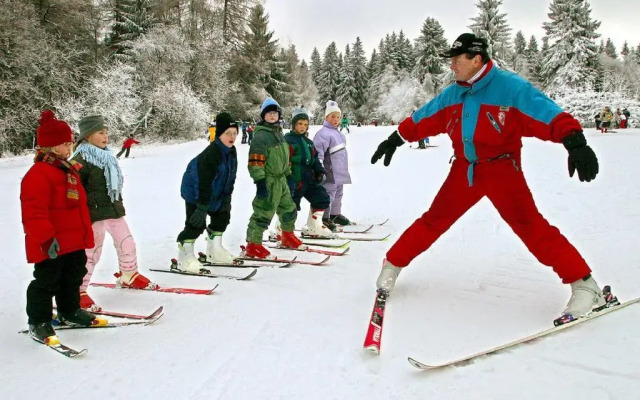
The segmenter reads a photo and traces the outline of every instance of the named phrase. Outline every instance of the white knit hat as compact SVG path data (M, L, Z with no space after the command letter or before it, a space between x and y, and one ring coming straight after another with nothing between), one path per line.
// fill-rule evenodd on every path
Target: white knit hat
M338 106L337 102L333 100L329 100L326 104L325 115L325 119L330 113L334 112L338 112L341 113L341 111L339 107Z

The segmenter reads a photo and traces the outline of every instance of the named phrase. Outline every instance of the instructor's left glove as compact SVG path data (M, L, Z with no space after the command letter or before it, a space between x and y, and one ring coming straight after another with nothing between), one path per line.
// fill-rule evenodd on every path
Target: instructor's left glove
M198 203L196 209L189 219L189 224L194 227L197 228L205 226L208 206Z
M579 180L581 181L585 181L589 182L594 179L599 171L599 167L597 158L591 147L587 145L586 139L584 135L580 130L564 138L563 143L569 154L568 159L568 168L570 177L572 177L577 169Z
M371 163L374 164L384 155L384 165L387 166L389 165L392 157L397 148L402 145L404 141L396 130L385 140L380 144L371 159Z

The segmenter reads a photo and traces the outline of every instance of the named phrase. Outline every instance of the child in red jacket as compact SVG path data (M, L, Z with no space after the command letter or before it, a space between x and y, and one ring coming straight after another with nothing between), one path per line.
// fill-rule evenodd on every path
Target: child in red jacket
M128 158L130 154L130 150L133 145L136 144L140 144L140 142L134 139L133 133L129 135L129 136L123 143L122 149L120 151L116 156L116 158L119 158L124 152L125 154L125 158Z
M85 249L93 247L94 242L86 195L79 178L76 165L68 161L73 143L73 135L68 124L57 119L52 111L48 110L42 113L37 133L38 149L32 166L22 180L20 196L27 257L28 263L34 263L34 279L29 285L27 291L27 311L30 334L35 340L52 345L59 343L52 325L52 297L56 297L59 319L67 324L90 325L103 322L94 320L94 315L80 308L79 289L86 271L86 260Z

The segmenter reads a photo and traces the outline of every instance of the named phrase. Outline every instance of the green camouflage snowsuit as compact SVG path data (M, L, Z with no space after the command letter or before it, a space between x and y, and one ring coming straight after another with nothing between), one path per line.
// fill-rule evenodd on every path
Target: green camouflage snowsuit
M255 128L253 140L250 145L248 166L250 175L255 182L265 178L269 194L267 198L261 199L256 196L252 203L254 211L250 219L247 234L247 242L261 244L263 232L268 228L275 213L277 213L283 231L293 231L297 215L296 207L292 199L287 179L291 174L289 155L289 144L285 141L281 128L264 122Z

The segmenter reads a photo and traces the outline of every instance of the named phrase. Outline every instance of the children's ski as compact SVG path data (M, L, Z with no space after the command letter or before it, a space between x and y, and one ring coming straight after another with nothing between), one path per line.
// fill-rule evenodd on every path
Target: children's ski
M558 332L605 315L612 312L622 309L630 305L640 302L640 297L639 297L626 302L606 308L602 310L564 324L547 329L521 339L483 351L455 360L439 364L427 364L420 362L413 358L409 357L408 360L411 365L422 370L435 370L451 366L464 366L483 356L487 356L495 354L507 349L515 347Z
M115 328L136 325L141 325L146 326L154 323L164 315L162 313L154 318L149 320L122 321L114 322L106 321L106 324L100 324L87 326L79 325L70 325L60 324L59 320L55 319L52 321L52 325L54 326L56 330L79 329L90 329L111 328Z
M274 268L286 268L291 267L291 262L277 262L266 260L251 259L241 258L236 258L232 264L220 263L213 263L206 261L206 254L199 252L199 256L198 259L204 267L213 267L234 268L261 268L265 267ZM206 271L206 268L202 269ZM177 266L177 260L176 263Z
M218 286L217 284L211 289L197 289L191 288L169 287L160 287L151 291L167 293L189 294L208 295L212 294ZM140 289L124 287L109 283L90 283L91 286L98 287L108 288L113 289L122 289L139 290L146 291L146 289Z
M386 239L392 235L388 234L384 236L375 237L366 235L367 236L359 236L356 234L339 234L338 239L344 240L355 241L382 241ZM305 243L304 239L316 239L316 237L306 235L302 234L303 243Z
M299 238L304 244L322 247L338 248L345 247L352 241L349 240L342 240L335 238L328 239L326 238L309 238L301 237ZM279 242L275 233L270 234L268 239L262 241L264 242Z
M90 311L92 314L97 315L111 316L114 317L131 319L142 320L147 320L152 319L159 315L163 313L163 306L159 306L155 311L148 315L144 315L124 313L105 310L95 311Z
M202 277L213 278L220 278L236 280L247 280L251 278L256 275L257 271L256 269L251 270L249 273L242 276L229 275L221 274L215 274L205 268L202 268L200 273L197 273L185 271L173 267L173 265L168 269L149 269L150 271L167 273L171 273L185 275ZM203 270L206 271L208 272L203 272Z
M353 233L366 233L372 229L373 229L374 225L372 223L371 225L365 226L355 225L345 226L340 229L340 233L348 234Z
M340 251L335 251L318 249L307 247L300 249L293 249L280 247L279 245L269 243L267 247L279 249L291 250L296 251L311 252L331 256L343 256L349 251L350 247L347 247Z
M77 350L63 344L59 340L56 335L52 337L46 339L53 339L49 342L43 342L37 339L32 336L30 336L34 341L47 347L52 349L57 352L69 358L73 358L80 355L87 353L88 349Z
M331 256L327 255L326 257L321 260L312 261L308 260L298 260L297 256L290 259L286 259L279 257L275 256L269 259L258 259L264 262L283 263L282 262L286 263L290 263L310 265L316 265L316 266L325 264L329 260ZM245 257L241 255L239 258L241 260L247 260L249 261L256 260L255 258ZM282 250L286 250L297 251L294 249L286 248L282 248ZM246 250L245 246L241 246L243 254Z
M363 345L364 349L368 350L376 354L380 354L381 340L385 308L389 293L383 289L377 289L376 296L371 316L367 333Z

